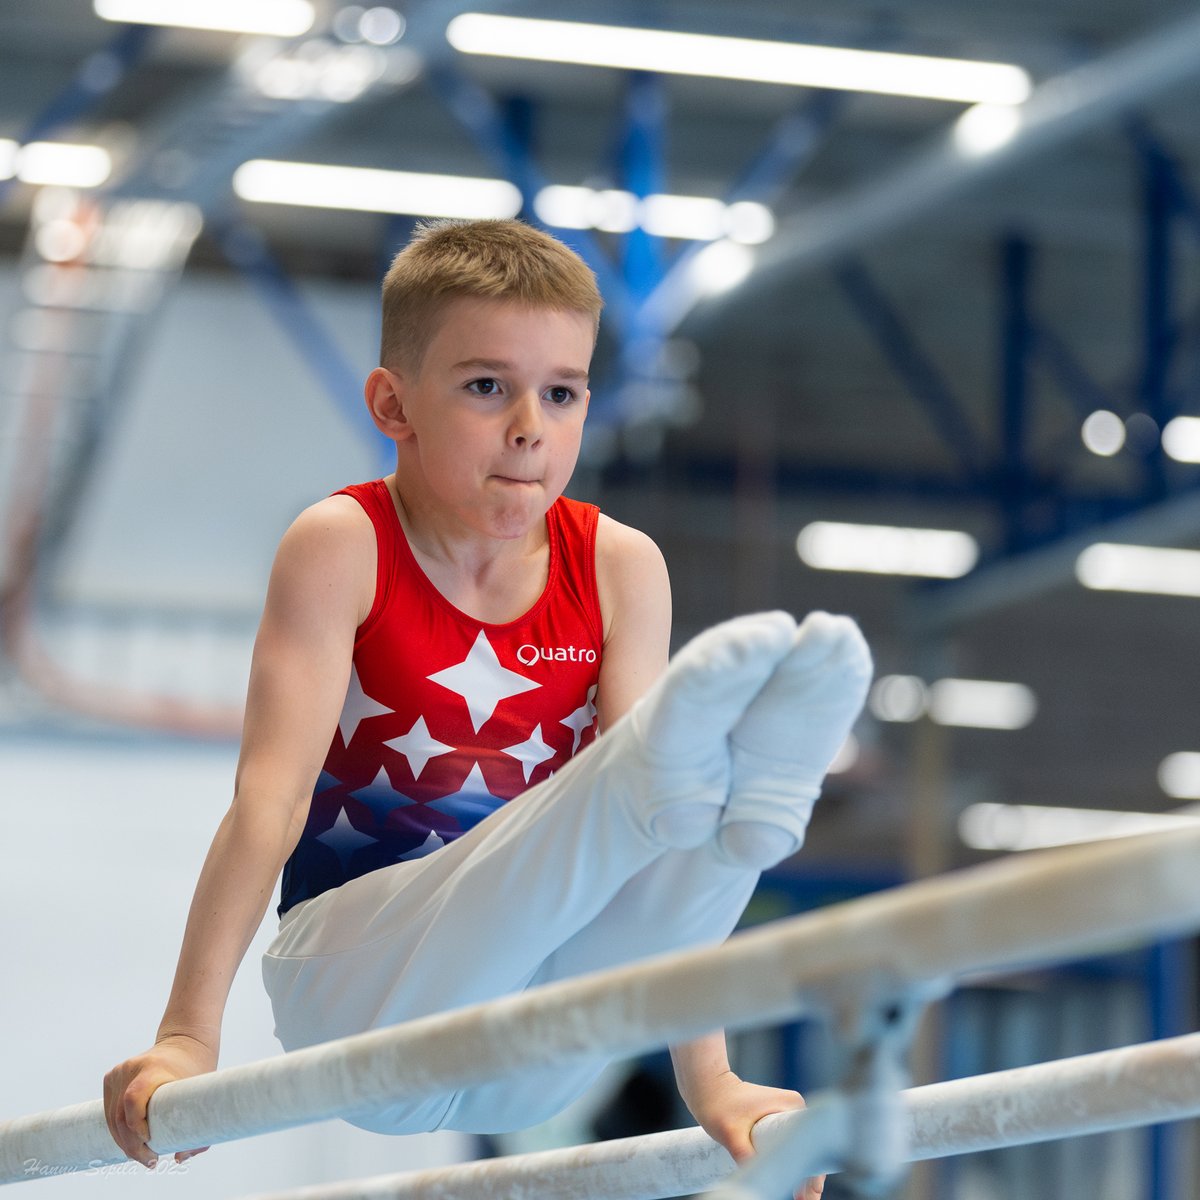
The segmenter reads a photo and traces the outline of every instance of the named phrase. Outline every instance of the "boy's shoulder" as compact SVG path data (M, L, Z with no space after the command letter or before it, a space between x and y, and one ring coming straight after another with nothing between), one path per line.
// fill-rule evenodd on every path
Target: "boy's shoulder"
M327 543L335 544L343 538L350 538L351 545L373 539L373 527L369 516L361 504L350 495L334 494L314 503L300 512L287 531L284 538L306 543L315 548Z
M634 604L669 604L670 587L665 560L656 543L643 532L600 513L596 539L596 576L602 613L607 627L614 612Z
M372 522L350 496L334 496L303 509L283 534L272 567L255 654L287 656L302 645L312 646L329 636L341 637L358 627L369 613L374 599L376 555Z
M357 597L359 608L373 596L376 556L375 533L370 517L351 495L334 495L317 502L302 510L283 535L276 558L275 574L293 586L305 589L347 589Z
M661 552L653 539L642 531L618 521L601 512L598 518L596 538L597 565L603 561L620 564L630 561L656 563L664 561Z

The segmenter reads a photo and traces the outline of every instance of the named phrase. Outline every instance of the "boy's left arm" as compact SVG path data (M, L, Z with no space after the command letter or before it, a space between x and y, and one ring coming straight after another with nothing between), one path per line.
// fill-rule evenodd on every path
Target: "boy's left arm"
M661 552L648 536L601 515L597 536L596 559L601 608L604 620L604 649L596 700L601 733L612 726L644 694L667 666L671 623L671 594L668 574ZM755 1122L767 1114L805 1107L800 1093L750 1084L740 1079L730 1068L723 1030L670 1048L680 1094L696 1121L739 1162L754 1152L749 1134ZM817 1200L821 1181L810 1180L801 1200Z

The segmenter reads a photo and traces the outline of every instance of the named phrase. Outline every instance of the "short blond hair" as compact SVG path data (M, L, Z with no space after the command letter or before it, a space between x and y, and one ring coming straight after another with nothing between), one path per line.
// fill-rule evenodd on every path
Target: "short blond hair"
M382 285L381 365L419 372L423 356L436 333L440 317L448 304L461 297L506 300L521 306L579 313L591 320L596 331L603 305L594 273L575 252L551 236L515 219L497 220L443 220L421 223L407 245L395 256Z

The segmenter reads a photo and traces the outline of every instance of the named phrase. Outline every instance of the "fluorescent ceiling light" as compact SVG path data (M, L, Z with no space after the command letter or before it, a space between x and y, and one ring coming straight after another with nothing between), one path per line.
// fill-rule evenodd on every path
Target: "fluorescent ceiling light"
M1169 421L1162 431L1162 442L1165 452L1175 460L1188 463L1200 463L1200 417L1179 416Z
M1104 543L1096 543L1084 550L1076 559L1076 575L1080 583L1091 589L1185 596L1200 596L1200 551Z
M518 189L506 181L476 178L262 160L252 160L239 167L233 177L234 192L247 201L363 211L473 219L513 217L521 210L522 198Z
M974 539L964 532L814 521L801 531L797 539L797 553L808 566L820 569L956 579L970 571L978 559L978 547Z
M88 241L87 233L75 222L67 219L57 219L46 222L38 227L33 238L33 244L39 256L48 263L66 263L81 258L87 249Z
M928 693L924 682L916 676L900 675L887 675L877 680L871 689L868 702L871 713L880 721L908 723L917 721L928 709Z
M1081 438L1086 448L1093 454L1103 457L1111 457L1120 451L1125 444L1127 433L1124 421L1116 414L1107 410L1098 410L1091 413L1084 421L1081 428Z
M1008 105L1022 103L1032 90L1028 73L1015 65L645 29L468 13L454 18L446 29L447 40L462 53L811 87L922 97L961 102Z
M388 7L374 7L364 12L359 22L359 32L363 40L375 46L385 46L394 44L402 37L406 27L405 18L398 12Z
M615 189L599 190L583 187L552 185L542 189L534 199L534 210L542 221L560 228L587 229L624 233L640 226L653 235L670 238L711 241L727 237L738 243L757 244L767 240L774 231L774 219L769 209L755 202L739 202L729 205L712 198L655 194L640 200L631 193Z
M274 55L262 62L246 61L241 68L263 94L276 99L295 100L318 98L344 103L355 101L382 77L387 67L387 60L382 50L371 46L326 46L310 41L306 46L317 46L316 52Z
M307 0L94 0L94 10L102 19L117 22L169 26L286 37L298 36L308 31L315 22L315 6Z
M698 252L687 268L690 282L699 295L712 296L736 287L750 274L754 263L754 253L747 247L728 240L723 240L710 243Z
M98 146L45 142L32 142L20 147L15 153L15 173L18 179L28 184L86 188L100 186L111 174L111 159L107 151Z
M949 678L941 679L928 686L917 676L889 675L878 679L869 693L868 705L872 714L881 721L906 723L915 722L926 714L937 724L948 726L1010 730L1022 729L1031 722L1037 710L1036 696L1027 686L1017 683Z
M956 121L953 131L954 142L961 153L968 157L979 157L992 152L1012 141L1020 130L1021 120L1021 110L1014 104L979 103L966 110Z
M932 720L941 725L1005 730L1016 730L1026 727L1036 714L1037 704L1034 694L1026 685L1016 683L947 678L934 683L929 690L929 714Z
M1200 820L1200 815L1186 810L1174 813L1160 814L993 803L976 803L965 809L959 817L958 830L964 843L972 848L989 851L1020 851L1192 827Z
M1157 778L1160 786L1167 795L1179 799L1193 799L1200 800L1200 753L1192 752L1176 752L1164 758L1158 769Z
M613 233L627 233L638 226L638 200L632 193L614 189L596 190L584 187L550 185L540 190L534 200L534 209L541 220L550 225L561 228L586 229L591 228Z
M16 173L16 159L19 148L19 143L10 139L0 139L0 180L11 179Z

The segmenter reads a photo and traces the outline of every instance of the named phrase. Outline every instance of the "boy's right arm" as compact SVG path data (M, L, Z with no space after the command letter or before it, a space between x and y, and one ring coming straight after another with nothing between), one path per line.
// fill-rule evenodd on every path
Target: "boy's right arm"
M162 1083L216 1068L222 1015L234 974L266 911L280 872L302 833L312 791L340 714L349 681L355 631L370 610L374 594L375 540L368 517L353 499L338 495L304 511L283 537L275 561L253 657L233 803L218 830L200 874L187 922L174 983L153 1048L114 1067L104 1079L105 1113L113 1138L128 1156L148 1166L154 1165L146 1113L151 1094Z

